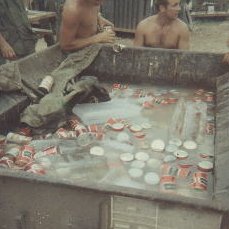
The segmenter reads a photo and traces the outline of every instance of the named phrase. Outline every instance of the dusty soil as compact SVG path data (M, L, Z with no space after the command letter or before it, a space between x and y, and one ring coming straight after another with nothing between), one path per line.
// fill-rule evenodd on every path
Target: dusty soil
M194 21L193 24L193 29L191 33L191 50L195 51L214 52L220 53L229 51L229 49L226 44L229 37L229 22L225 20L223 21ZM38 51L43 49L47 47L43 39L39 39L36 49ZM119 38L121 42L122 43L128 45L132 45L132 39L130 38Z

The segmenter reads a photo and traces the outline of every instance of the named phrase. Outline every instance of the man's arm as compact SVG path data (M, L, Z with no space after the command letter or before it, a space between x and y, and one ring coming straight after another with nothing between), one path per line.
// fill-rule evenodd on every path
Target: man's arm
M110 43L114 42L115 37L115 33L112 31L105 31L101 33L85 38L77 38L78 32L79 32L80 22L80 13L70 10L64 10L63 15L62 22L60 30L60 45L62 50L67 51L71 51L83 48L96 43Z
M138 25L135 32L134 46L144 46L144 32L142 24L141 23L139 24Z
M229 52L224 54L223 63L229 64Z
M114 24L110 21L104 18L101 14L102 13L98 13L98 23L101 29L102 28L105 26L112 26L110 27L114 28Z
M181 30L181 32L178 45L178 49L187 50L191 49L190 48L190 33L188 27L185 25L181 26L183 27Z
M7 59L11 60L16 58L16 54L13 49L9 44L4 38L0 32L0 51L3 57Z

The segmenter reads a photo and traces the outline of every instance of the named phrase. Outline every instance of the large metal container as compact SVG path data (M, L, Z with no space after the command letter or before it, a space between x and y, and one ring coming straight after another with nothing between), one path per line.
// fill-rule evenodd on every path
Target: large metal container
M143 229L191 229L195 228L204 229L227 229L229 224L229 178L228 171L229 151L228 134L229 120L228 116L229 104L228 92L229 88L229 75L224 73L229 72L229 66L221 64L222 55L218 54L187 52L175 50L168 50L144 48L125 48L119 53L113 52L112 46L104 46L93 63L83 74L92 74L98 76L101 81L110 82L122 82L177 85L204 86L212 89L217 93L215 153L214 188L212 198L208 199L198 199L168 194L93 183L87 181L75 183L66 180L54 179L4 169L0 169L0 217L1 223L0 228L9 229L67 229L71 228L78 229L119 229L124 228ZM35 69L38 78L54 69L63 57L58 47L54 47L39 53L18 61L21 74L29 78L32 73L31 68ZM20 110L14 114L16 119L19 114Z

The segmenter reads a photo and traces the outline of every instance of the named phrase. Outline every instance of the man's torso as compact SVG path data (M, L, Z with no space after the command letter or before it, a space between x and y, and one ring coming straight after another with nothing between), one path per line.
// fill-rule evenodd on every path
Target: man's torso
M99 7L97 6L80 4L82 3L79 1L75 2L75 0L69 0L66 7L68 8L66 9L72 8L71 11L73 10L74 13L74 10L76 15L76 19L78 22L78 27L76 33L76 38L86 38L92 36L96 34L98 29L98 15Z
M144 41L144 46L158 48L177 49L179 44L180 34L179 21L176 20L172 22L168 25L162 26L155 22L155 20L151 19L143 26L145 26Z

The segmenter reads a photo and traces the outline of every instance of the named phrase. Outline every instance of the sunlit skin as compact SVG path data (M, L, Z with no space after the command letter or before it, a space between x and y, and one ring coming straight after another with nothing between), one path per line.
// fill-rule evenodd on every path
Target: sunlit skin
M229 64L229 52L228 52L224 54L223 62L227 64ZM227 41L227 45L229 48L229 38Z
M189 49L190 33L186 24L179 19L178 18L178 14L180 10L180 0L168 0L167 6L161 5L159 7L159 12L155 15L149 17L140 22L137 27L135 34L134 45L137 46L144 46L156 48L179 49Z
M113 30L98 33L98 26L102 27L106 25L111 25L113 28L113 24L101 16L100 17L99 11L102 0L66 0L63 11L62 16L62 22L60 30L60 45L62 50L67 51L72 51L76 50L81 49L87 46L98 43L113 43L115 39L115 34Z
M12 60L16 59L16 54L14 50L10 45L4 38L1 34L0 32L0 53L5 59Z

